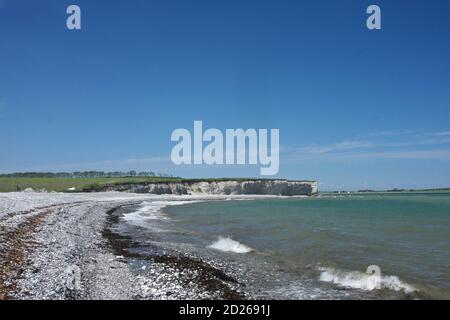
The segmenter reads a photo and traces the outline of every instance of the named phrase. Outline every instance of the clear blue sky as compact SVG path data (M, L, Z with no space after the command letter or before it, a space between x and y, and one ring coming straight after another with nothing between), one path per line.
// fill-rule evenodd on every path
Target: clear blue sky
M190 177L223 176L258 176L259 168L255 166L212 167L194 166L174 167L169 160L171 148L170 135L175 128L192 128L194 120L203 120L205 128L279 128L282 149L279 177L317 179L322 189L335 189L450 186L450 1L357 1L179 0L132 0L128 1L72 0L0 0L0 172L48 170L52 171L96 169L146 169ZM371 4L380 5L382 12L382 31L369 31L366 27L366 7ZM69 4L78 4L82 11L82 31L66 30L66 9Z

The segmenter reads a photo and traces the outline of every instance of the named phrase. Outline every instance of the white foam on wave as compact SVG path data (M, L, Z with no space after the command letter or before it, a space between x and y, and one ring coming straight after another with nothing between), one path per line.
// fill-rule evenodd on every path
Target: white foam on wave
M143 201L137 209L136 211L128 213L123 216L123 220L132 224L144 227L150 228L149 222L152 220L170 220L169 217L162 212L162 209L168 206L173 206L182 205L195 202L197 201Z
M244 253L248 253L252 251L253 251L253 249L239 242L234 240L229 237L219 237L217 241L207 247L217 250L225 252Z
M164 208L164 205L146 201L143 201L137 210L126 214L123 216L123 220L134 224L139 225L145 224L146 221L153 220L164 220L168 218L161 213L161 209Z
M358 289L369 291L380 289L386 289L396 291L402 291L406 293L411 293L417 290L410 285L402 281L396 276L382 276L355 271L344 271L331 268L318 268L321 272L319 279L320 281L327 282L349 288Z

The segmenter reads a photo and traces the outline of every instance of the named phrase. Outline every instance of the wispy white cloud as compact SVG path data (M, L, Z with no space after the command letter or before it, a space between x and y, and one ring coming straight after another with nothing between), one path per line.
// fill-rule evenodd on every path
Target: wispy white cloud
M390 141L395 140L400 140L404 143L413 144L431 144L435 143L437 144L450 142L450 139L445 139L446 138L450 138L450 131L440 131L430 132L407 130L402 130L400 131L386 131L374 132L367 134L360 135L360 137L364 137L367 139L374 139L378 141L380 140L387 139ZM446 140L432 140L432 138L439 139L444 139Z
M371 160L394 159L425 159L446 160L450 160L450 149L436 149L434 150L414 150L394 151L396 150L388 151L370 151L358 152L330 153L318 155L295 153L285 154L280 157L282 165L283 164L295 163L300 161L311 160L339 161L344 160Z
M425 137L450 137L450 131L442 131L438 132L424 133L420 134L420 136Z
M327 145L309 145L297 148L293 148L290 150L298 153L313 154L322 154L339 151L349 150L356 149L369 148L373 147L373 143L366 141L345 141Z
M423 133L417 133L410 131L404 131L400 132L380 132L372 135L373 139L363 140L351 140L322 145L310 145L295 147L282 148L282 152L281 161L285 163L303 160L308 160L317 159L321 160L362 159L450 159L450 148L443 148L443 145L450 144L450 131L433 132Z
M450 149L436 149L434 150L424 150L420 151L412 150L398 151L360 152L358 153L354 152L340 155L336 155L336 158L349 159L407 159L431 159L450 160Z
M414 134L414 131L410 130L400 130L396 131L384 131L372 132L364 135L362 136L373 137L383 137L396 136L400 136Z

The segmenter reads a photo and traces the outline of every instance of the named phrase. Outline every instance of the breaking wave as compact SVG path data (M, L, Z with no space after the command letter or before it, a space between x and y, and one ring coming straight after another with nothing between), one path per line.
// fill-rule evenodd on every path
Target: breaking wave
M168 216L163 213L162 209L168 206L175 206L187 204L197 202L195 201L143 201L135 211L125 214L122 219L127 222L139 226L149 228L154 228L149 223L153 220L170 220Z
M253 249L239 242L234 240L229 237L219 237L217 241L207 247L217 250L225 252L244 253L248 253L252 251L253 251Z
M381 276L373 274L369 274L357 271L344 271L331 268L318 268L321 272L319 280L325 282L327 282L349 288L358 289L369 291L380 289L386 289L396 291L402 291L405 293L411 293L418 290L406 283L401 281L397 276Z

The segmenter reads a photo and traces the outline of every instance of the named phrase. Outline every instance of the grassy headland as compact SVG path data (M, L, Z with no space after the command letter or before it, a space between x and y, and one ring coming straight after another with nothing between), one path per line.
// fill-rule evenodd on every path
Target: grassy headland
M186 179L178 177L146 176L134 176L112 177L108 176L100 177L65 177L61 174L57 177L46 174L36 177L36 173L32 175L20 174L0 175L0 192L9 192L22 191L29 188L36 190L42 190L60 192L83 192L98 191L103 189L108 186L115 186L133 184L167 183L174 182L179 182L192 183L202 181L210 182L231 181L245 181L268 180L274 180L272 179L240 178L216 178L194 179Z
M180 178L158 177L109 177L87 178L28 178L0 177L0 192L7 192L22 191L28 188L31 188L35 190L39 190L44 189L48 191L67 192L72 188L76 189L72 191L82 192L83 191L91 191L103 186L110 185L115 185L135 183L148 183L171 182L180 181Z

